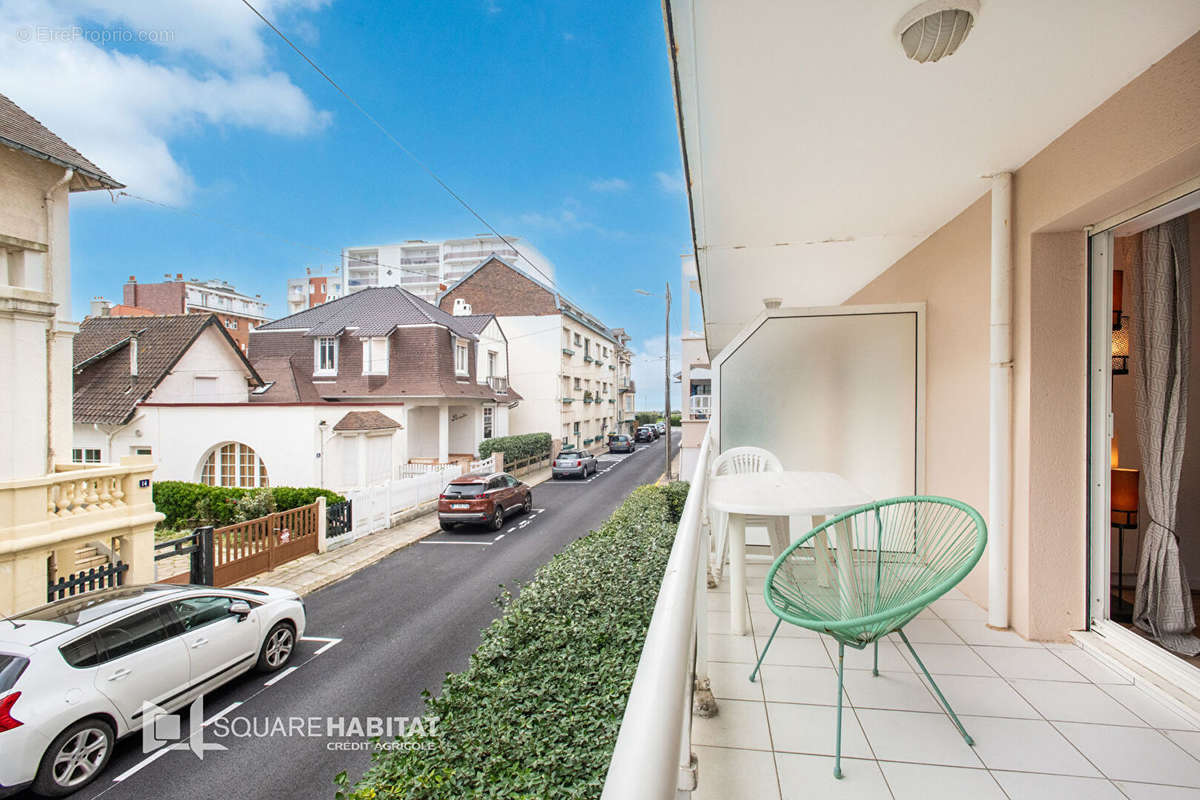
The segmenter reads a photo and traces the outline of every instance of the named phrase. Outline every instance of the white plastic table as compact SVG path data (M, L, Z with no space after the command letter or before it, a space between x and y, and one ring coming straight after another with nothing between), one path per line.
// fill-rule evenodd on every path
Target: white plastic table
M712 477L709 484L709 504L713 509L727 513L729 518L730 586L731 591L730 614L731 633L743 636L746 632L747 609L745 560L745 517L750 516L780 517L786 532L790 515L812 516L814 528L823 523L828 516L835 516L871 502L871 497L838 474L824 472L786 471L722 475ZM826 537L818 536L815 543L818 566L827 570L829 561ZM837 547L841 553L850 553L852 548L848 531L839 530ZM850 558L839 559L839 566L849 566Z

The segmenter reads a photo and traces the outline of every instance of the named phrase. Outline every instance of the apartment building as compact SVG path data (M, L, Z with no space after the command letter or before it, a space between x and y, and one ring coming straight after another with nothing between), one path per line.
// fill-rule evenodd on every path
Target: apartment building
M474 237L434 241L410 240L396 244L351 247L343 249L342 286L349 292L371 287L386 286L399 286L426 301L436 303L438 294L460 279L488 256L495 254L534 280L551 286L554 280L554 266L526 240L512 236L501 237L481 234Z
M289 314L294 314L343 296L344 281L342 275L342 266L306 268L306 276L288 279L287 288L287 308Z
M194 278L185 280L182 274L176 274L173 279L168 273L161 282L139 283L132 274L123 289L123 304L111 307L110 316L136 315L145 311L163 315L202 313L214 313L243 351L247 348L250 331L268 321L267 310L268 304L261 299L261 295L249 296L239 292L227 281L217 279L201 280Z
M612 331L596 318L498 256L487 257L437 298L440 307L449 312L468 304L475 313L496 314L509 340L511 380L520 385L525 400L511 412L510 425L514 433L548 432L561 438L563 445L596 449L604 445L606 433L629 429L633 405L633 384L628 378L632 355L627 346L628 334Z

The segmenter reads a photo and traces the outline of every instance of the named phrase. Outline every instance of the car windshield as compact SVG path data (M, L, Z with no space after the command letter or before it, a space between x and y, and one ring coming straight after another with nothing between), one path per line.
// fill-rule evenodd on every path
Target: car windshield
M0 653L0 695L12 688L18 678L29 663L27 659L19 656L4 653Z
M15 616L19 620L37 620L55 622L70 625L78 625L140 603L153 593L165 591L178 591L181 587L173 585L150 584L93 592L83 597L54 602Z
M559 454L558 458L566 460L567 459L577 459L581 457L581 453L574 451L564 451Z
M471 483L453 484L453 483L446 486L443 494L452 497L477 497L483 495L486 491L486 484L482 483Z

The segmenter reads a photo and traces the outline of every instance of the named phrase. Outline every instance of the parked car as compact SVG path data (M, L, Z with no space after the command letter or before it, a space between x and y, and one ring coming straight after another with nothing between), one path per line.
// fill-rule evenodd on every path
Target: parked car
M666 425L664 421L660 421L655 423L655 427L660 435L665 435L667 431Z
M472 473L455 478L445 487L438 500L438 515L440 527L446 531L452 530L460 523L486 524L493 530L500 530L507 516L514 513L528 513L532 508L532 494L530 486L506 473Z
M635 442L641 442L652 443L657 437L653 429L649 426L642 426L636 429L634 438Z
M47 604L0 623L0 796L29 786L38 795L54 797L73 793L94 780L107 766L117 740L141 729L145 721L143 703L152 703L169 712L185 706L203 694L249 670L276 671L288 663L306 626L305 606L295 592L276 588L225 588L151 584L101 590Z
M608 449L610 453L622 452L625 453L631 453L635 451L635 444L632 438L626 435L617 434L609 437L608 442Z
M576 476L583 478L597 471L597 463L594 455L585 450L569 449L559 453L552 465L552 478L569 477Z

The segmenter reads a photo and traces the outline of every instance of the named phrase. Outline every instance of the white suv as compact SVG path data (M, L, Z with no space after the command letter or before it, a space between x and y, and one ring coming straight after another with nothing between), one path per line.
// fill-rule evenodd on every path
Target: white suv
M262 587L217 589L209 587L154 584L103 590L41 606L9 620L0 616L0 797L29 786L43 796L60 796L76 791L95 778L105 768L117 739L141 729L144 702L172 711L254 667L270 672L286 665L307 622L302 601L294 591Z

